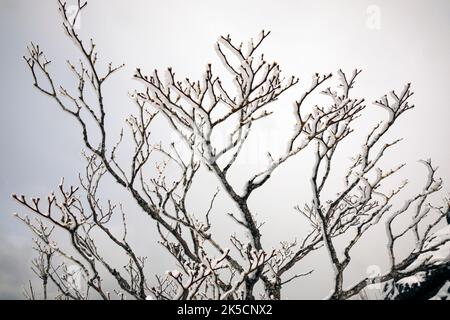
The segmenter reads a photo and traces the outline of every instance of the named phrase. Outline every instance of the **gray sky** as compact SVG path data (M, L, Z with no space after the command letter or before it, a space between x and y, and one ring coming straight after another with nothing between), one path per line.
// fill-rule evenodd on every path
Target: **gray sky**
M450 179L450 153L447 142L450 131L448 121L450 114L448 80L450 76L450 2L446 0L429 1L267 1L145 1L91 0L80 21L80 33L85 37L94 37L99 50L100 62L126 63L126 69L113 77L107 89L107 101L116 120L109 123L112 131L118 132L123 116L132 108L126 93L139 85L130 78L137 66L146 71L173 66L179 76L200 77L207 62L220 63L214 50L214 41L221 35L230 33L235 40L244 41L265 29L273 31L262 49L269 60L276 60L286 73L300 76L301 84L278 102L280 112L262 126L251 143L255 148L247 151L235 173L235 181L264 164L260 153L265 149L277 150L286 123L291 123L291 104L309 84L312 74L334 72L340 68L348 72L356 68L364 69L356 85L355 93L370 102L393 89L400 90L410 81L415 94L412 100L417 108L406 115L390 133L390 137L406 137L386 163L391 164L407 161L409 165L400 175L413 181L411 190L418 190L425 174L416 160L430 158L438 165L447 190ZM54 104L32 88L30 75L22 57L29 41L39 43L52 63L51 70L59 81L67 85L74 84L65 64L67 58L76 59L78 53L72 43L64 36L55 0L0 0L1 85L0 144L0 298L21 298L21 286L30 278L29 263L32 256L30 233L11 216L14 211L23 212L9 197L14 192L35 195L45 195L57 186L62 175L72 182L83 168L79 130ZM272 244L298 236L301 221L292 208L308 198L301 198L308 187L308 156L304 161L294 160L278 171L267 186L259 191L251 203L258 215L267 222L264 230L267 243ZM313 257L300 271L307 271L309 265L321 265L310 278L295 283L287 288L285 298L321 298L329 291L326 280L329 273L324 257ZM351 269L355 277L370 272L367 268L372 265L383 267L384 251L376 242L382 232L370 234L370 254L362 247ZM193 211L204 212L209 204L204 197L213 195L217 182L204 172L194 192L191 204ZM150 272L162 272L171 262L166 253L154 246L150 248L135 239L142 252L150 256ZM218 222L226 222L230 229L221 230L224 236L233 232L234 225L219 215L228 209L226 199L220 199L216 211ZM149 235L149 243L155 242L150 222L137 223L140 216L135 212L135 231ZM350 143L342 149L341 163L344 169L349 157L358 150ZM379 119L380 114L369 112L359 129L370 126ZM156 135L162 139L173 136L161 123ZM113 186L105 188L105 194L120 197L119 189ZM124 199L130 210L135 210L132 203Z

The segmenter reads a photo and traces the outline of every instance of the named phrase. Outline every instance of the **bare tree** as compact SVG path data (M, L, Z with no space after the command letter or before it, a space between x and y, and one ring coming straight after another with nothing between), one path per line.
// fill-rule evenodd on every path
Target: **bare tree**
M108 116L104 98L104 83L124 65L99 67L95 42L82 40L75 27L78 16L88 3L78 1L75 16L69 16L67 3L58 1L66 34L76 45L81 56L79 63L67 63L79 84L74 90L58 85L51 73L50 64L39 45L31 44L24 59L28 65L36 88L56 103L80 128L85 147L86 171L79 175L79 186L66 186L63 179L57 193L51 193L46 200L13 195L15 199L37 218L17 215L34 233L38 257L33 263L33 269L42 282L44 300L49 296L47 288L50 283L60 292L57 297L63 299L112 298L104 286L105 276L112 277L117 285L115 292L119 298L153 299L280 299L283 285L301 277L308 276L312 271L286 276L287 272L300 265L303 259L314 251L321 250L329 256L334 272L330 299L347 299L359 294L370 284L402 279L420 271L429 271L436 267L429 259L417 263L419 257L440 247L448 241L450 237L434 240L433 230L445 216L449 206L448 200L441 205L430 205L428 198L442 189L442 182L436 175L436 169L429 160L422 162L428 171L428 179L423 189L397 209L394 202L408 182L386 191L385 180L398 172L404 164L391 169L381 169L380 161L401 139L383 144L382 140L401 116L414 107L409 101L413 93L409 83L399 92L393 91L374 102L374 106L384 109L387 117L371 128L346 173L341 191L334 197L325 194L338 146L353 133L353 123L367 109L364 99L352 96L352 89L361 70L355 70L351 73L337 72L339 87L326 86L334 76L315 74L309 87L294 104L295 127L283 153L277 156L268 153L269 163L265 169L249 177L242 191L230 180L230 174L256 122L273 115L272 105L281 95L295 86L300 80L293 76L284 76L277 62L268 62L259 49L271 32L263 31L258 38L245 43L235 43L229 35L220 37L216 45L218 55L229 74L218 76L210 63L200 80L179 79L171 67L164 75L156 70L149 75L141 69L136 70L135 77L144 87L130 95L137 110L127 120L134 148L129 164L118 160L117 153L125 136L122 129L118 141L111 143L113 134L107 131L106 121ZM261 238L262 221L258 221L248 201L286 161L313 150L314 156L310 180L313 199L295 208L312 228L300 241L284 241L275 249L264 248ZM100 182L108 175L136 202L143 214L153 221L159 233L161 244L174 259L178 269L163 275L149 276L146 271L145 258L138 255L127 239L127 233L134 230L127 223L127 215L123 206L98 195ZM348 287L344 288L344 274L352 259L352 249L373 226L385 223L388 242L389 268L387 272L374 278L366 277ZM238 209L237 213L224 213L248 234L247 238L232 234L226 244L211 232L212 221L211 212L219 192L225 193ZM214 174L221 186L209 201L209 210L202 216L194 215L186 206L192 184L202 166ZM153 120L163 116L171 130L178 133L190 151L187 157L174 143L168 146L152 141L151 129ZM118 268L101 253L95 239L100 232L130 262L123 268ZM414 247L403 259L396 256L395 247L400 239L412 233L415 240ZM83 289L70 283L69 263L78 266L85 283ZM317 93L325 95L330 102L321 106L307 107L305 102ZM54 241L55 229L68 235L72 248L65 248ZM110 228L111 218L117 215L121 217L123 232L120 236ZM400 231L392 226L402 215L412 218ZM177 167L179 174L175 179L168 178L165 169L169 163ZM38 298L31 284L26 296L31 299ZM164 157L155 168L151 166L153 157ZM255 287L256 283L262 283L264 288L259 297ZM212 138L217 134L225 138L226 143L219 143ZM345 247L336 242L345 235Z

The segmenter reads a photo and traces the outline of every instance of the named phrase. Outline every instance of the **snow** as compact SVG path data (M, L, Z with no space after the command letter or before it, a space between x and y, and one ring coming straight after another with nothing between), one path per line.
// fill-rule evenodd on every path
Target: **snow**
M228 248L226 248L221 256L217 258L212 260L211 263L211 267L214 269L218 269L224 267L224 261L228 255L230 251L230 249Z
M174 278L178 278L180 276L180 272L177 270L173 270L172 272L171 270L171 274Z
M273 277L269 278L269 282L272 284L276 284L277 283L277 279L274 275Z
M423 253L418 257L414 263L409 266L406 271L413 270L418 267L425 262L428 264L439 265L443 264L450 261L450 225L448 225L434 233L424 245L424 250L432 248L435 246L438 246L435 250Z
M52 248L57 250L58 248L57 242L53 241L50 243L50 245Z
M447 281L446 283L439 291L435 296L430 299L431 300L450 300L450 281Z
M406 277L398 281L397 284L404 286L408 286L411 287L415 285L420 285L426 278L426 273L424 272L419 272L412 276Z
M436 247L435 250L423 253L417 257L417 259L404 271L413 271L424 263L430 265L438 266L450 262L450 225L447 225L430 236L424 245L424 250ZM399 290L401 291L405 289L412 288L420 286L427 281L427 272L421 271L423 272L418 272L411 276L399 280L393 288L395 290L389 294L389 298L391 299L399 294ZM450 283L448 280L446 283L432 299L435 300L439 300L448 299L450 296Z

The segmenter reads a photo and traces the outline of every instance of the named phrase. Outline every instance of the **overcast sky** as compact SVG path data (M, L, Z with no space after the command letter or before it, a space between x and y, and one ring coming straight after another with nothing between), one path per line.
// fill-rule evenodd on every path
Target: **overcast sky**
M447 190L450 182L449 119L450 114L448 81L450 77L450 4L449 0L419 1L368 1L364 0L274 1L210 1L147 1L91 0L80 21L80 35L96 39L101 62L127 63L125 69L113 78L107 88L107 101L118 120L110 122L111 130L117 132L122 123L121 115L127 114L131 107L127 92L139 86L131 77L136 66L146 71L173 66L179 76L200 77L207 62L220 64L213 46L219 35L230 34L238 41L244 41L259 34L262 29L273 31L262 48L269 60L276 60L286 73L300 76L300 86L278 101L281 110L286 110L308 85L314 72L327 73L342 69L350 73L355 67L363 69L354 92L371 102L393 89L400 90L410 81L415 92L412 101L417 107L402 119L389 137L406 137L391 158L392 163L408 162L409 166L400 175L413 181L411 189L419 190L424 174L416 160L431 158L438 165ZM11 216L13 212L24 212L9 196L14 192L35 195L46 195L57 186L61 177L74 181L84 165L81 155L82 145L78 129L54 104L32 87L31 77L22 58L30 41L40 44L52 62L51 69L61 83L74 84L65 64L66 58L75 59L79 56L73 44L64 36L56 0L0 0L1 83L0 92L0 298L21 298L22 285L33 277L28 267L32 256L30 233ZM265 241L272 244L298 236L299 220L292 207L309 199L302 199L302 190L309 187L301 179L308 176L308 161L291 161L274 175L273 180L250 201L261 219L266 220ZM281 112L259 129L261 133L251 140L255 149L249 149L235 173L237 184L240 176L258 167L263 160L258 152L266 148L277 149L283 136L282 128L289 122L289 112ZM288 286L284 298L322 298L329 290L327 259L316 257L309 265L321 264L312 276ZM151 272L161 272L173 262L164 251L147 244L155 241L151 224L139 224L136 216L134 232L149 235L149 243L138 243L142 253L150 256ZM361 249L352 269L356 277L368 273L373 265L383 268L385 255L382 247L372 240L370 246ZM194 211L202 212L208 205L207 199L214 193L217 182L205 173L196 187L191 204ZM226 199L220 199L216 213L218 222L227 222L231 228L223 230L224 235L232 233L236 227L221 216L228 210ZM342 165L356 150L354 144L348 144L342 151ZM122 201L119 191L115 186L106 187L104 193ZM162 123L157 134L161 139L174 137ZM363 130L380 120L368 116L360 126ZM123 199L130 209L137 210L129 200ZM298 271L308 271L308 264ZM379 239L376 232L371 239Z

